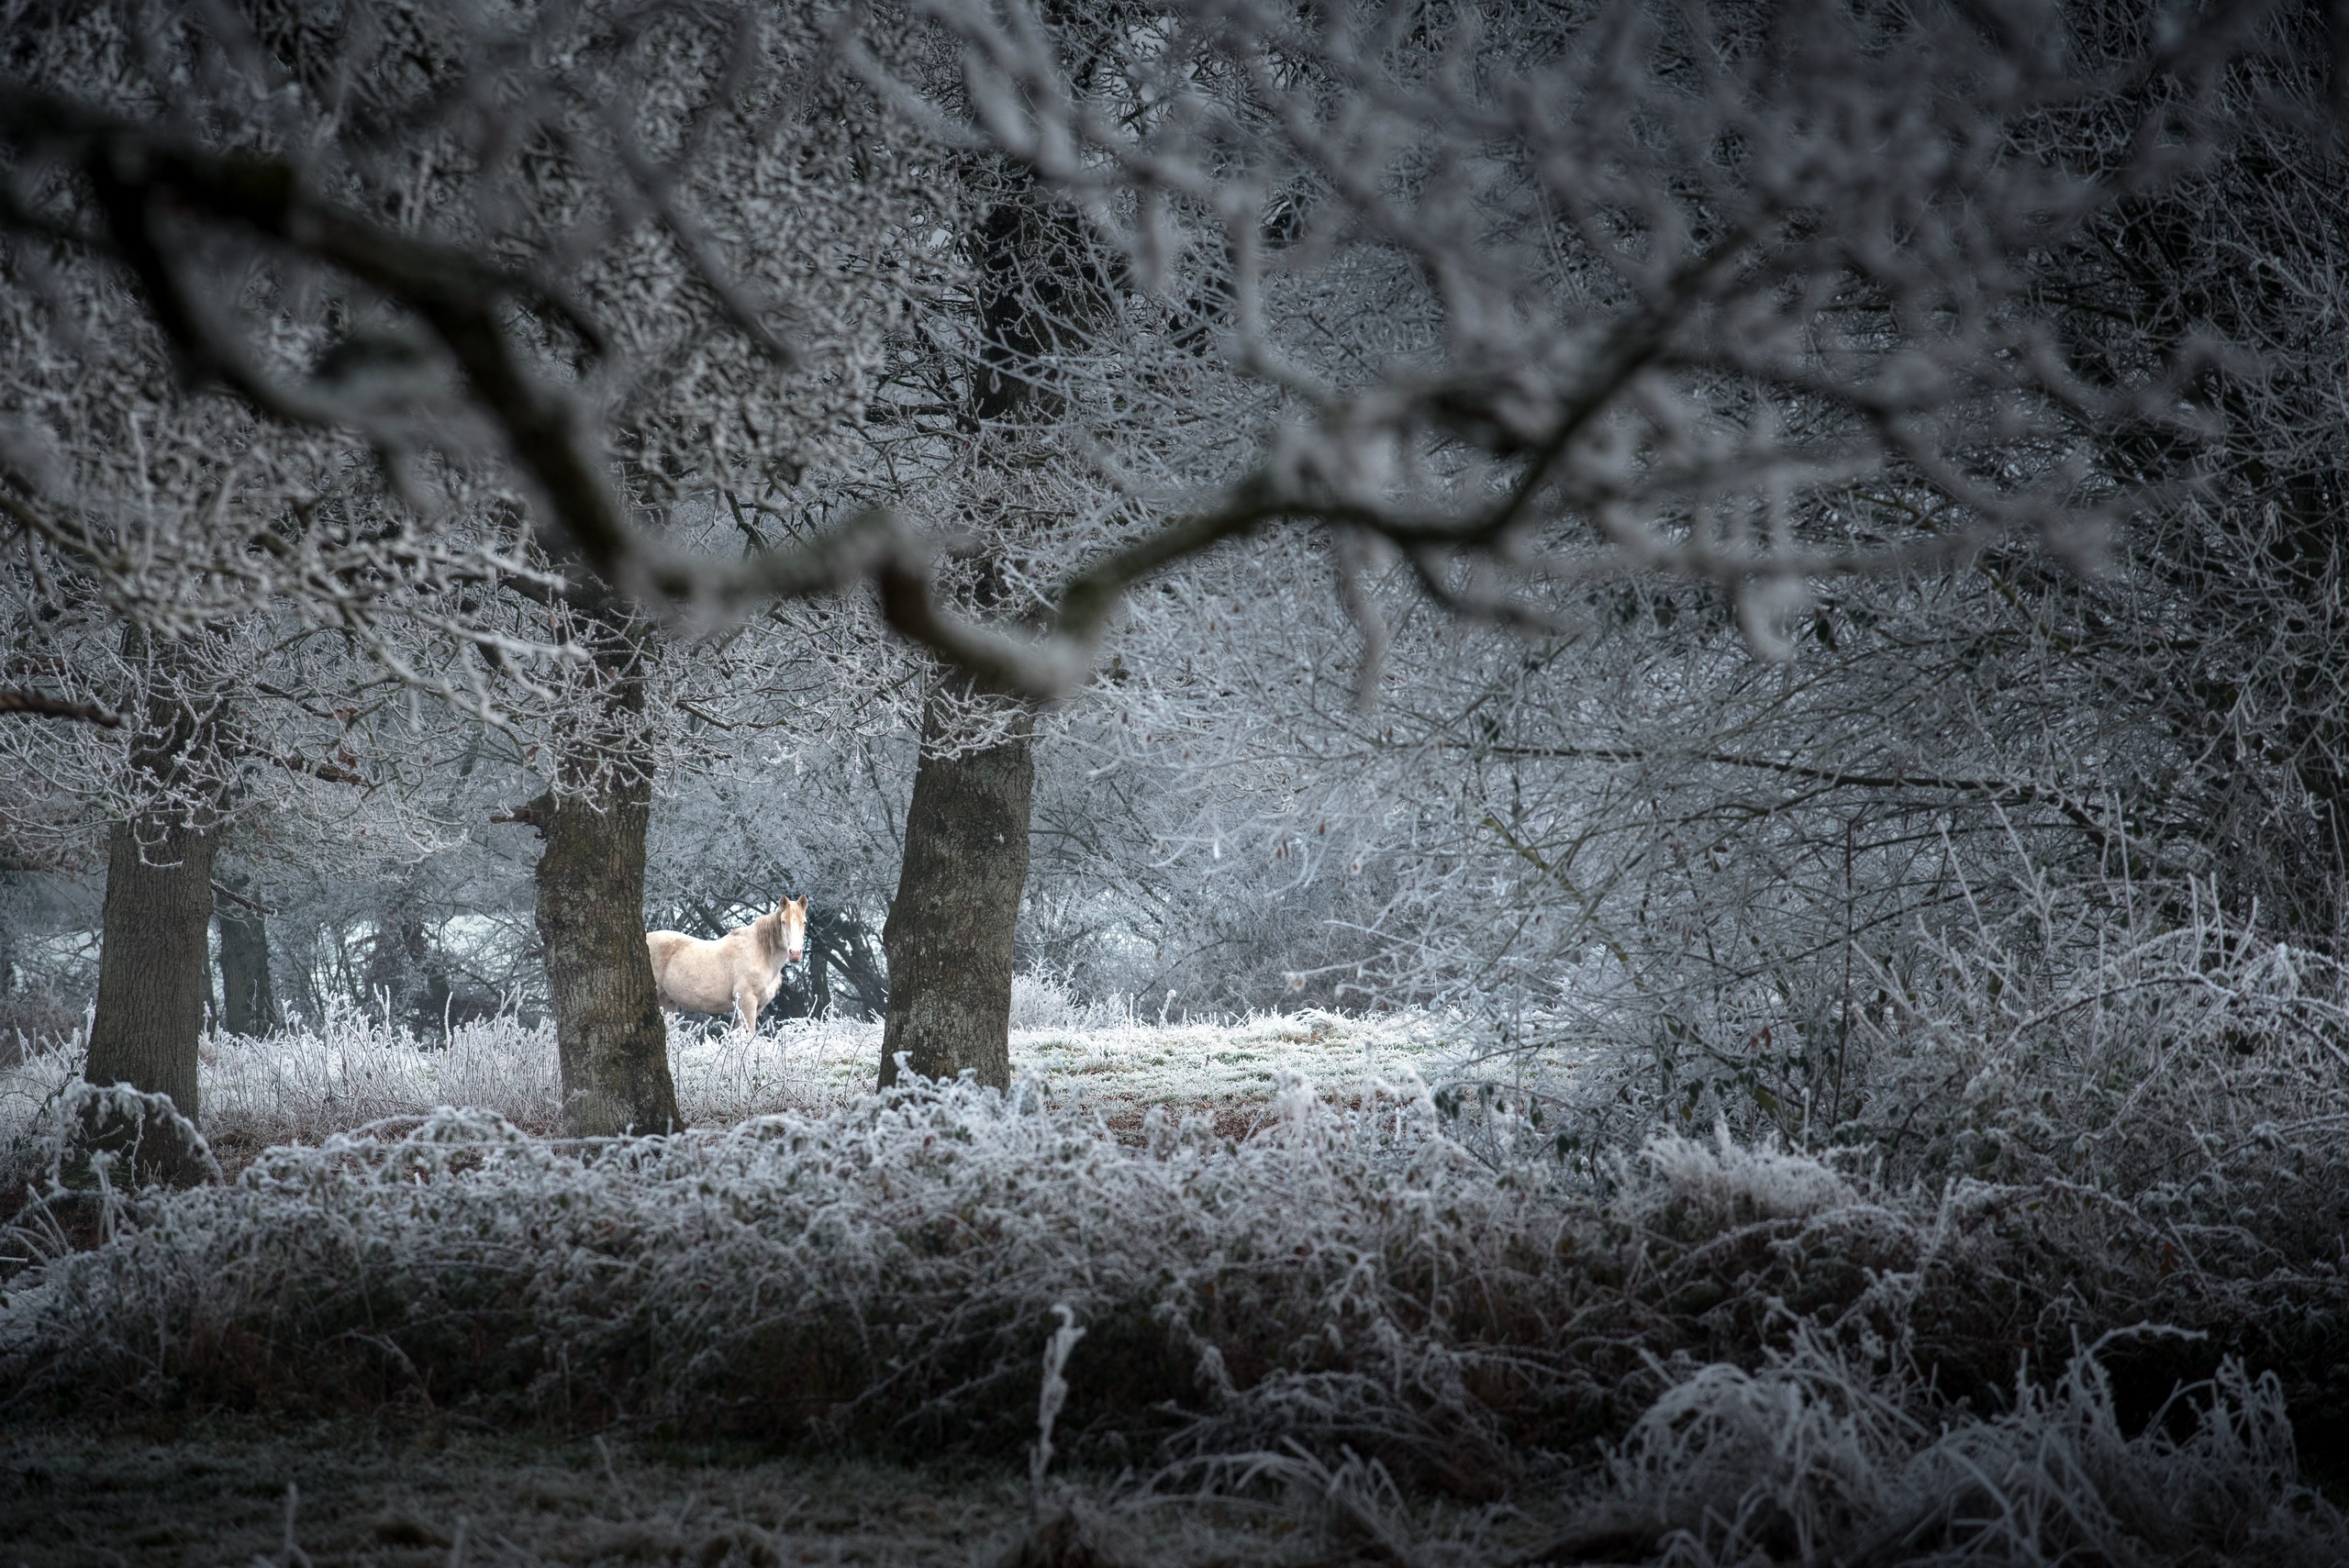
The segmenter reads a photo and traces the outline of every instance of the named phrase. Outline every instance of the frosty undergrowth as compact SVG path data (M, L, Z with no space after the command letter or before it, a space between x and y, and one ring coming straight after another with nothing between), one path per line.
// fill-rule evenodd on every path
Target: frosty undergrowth
M1635 1423L1575 1528L1542 1554L1553 1561L1630 1556L1682 1568L1759 1562L2167 1564L2189 1562L2330 1564L2349 1522L2299 1479L2291 1425L2276 1379L2252 1377L2229 1361L2208 1381L2181 1390L2154 1420L2123 1424L2108 1372L2093 1354L2079 1354L2052 1385L2019 1384L2009 1409L1988 1418L1936 1423L1917 1389L1805 1331L1754 1370L1717 1362L1681 1373Z
M247 1169L179 1193L72 1185L68 1052L39 1053L13 1076L9 1139L39 1194L1 1245L0 1396L17 1410L455 1405L471 1419L1005 1453L1035 1451L1041 1365L1070 1314L1054 1464L1164 1466L1158 1485L1272 1487L1390 1554L1421 1552L1397 1483L1488 1498L1561 1483L1603 1442L1615 1445L1560 1552L1676 1562L2290 1560L2341 1523L2296 1482L2288 1407L2324 1408L2322 1325L2343 1318L2340 1277L2194 1208L2051 1178L1890 1189L1855 1154L1827 1160L1762 1139L1657 1135L1592 1182L1502 1095L1445 1114L1414 1063L1442 1060L1440 1027L1297 1018L1177 1032L1138 1024L1035 1030L1017 1049L1052 1066L1008 1099L960 1085L868 1096L820 1071L870 1055L865 1025L679 1038L680 1095L707 1129L633 1142L554 1141L551 1040L507 1021L461 1029L440 1050L351 1018L310 1034L207 1044L206 1132L241 1140ZM1251 1134L1153 1099L1210 1064L1239 1088L1298 1061L1336 1070L1341 1094L1279 1079ZM2170 1422L2142 1425L2174 1383L2200 1380ZM1103 1111L1156 1106L1138 1129ZM441 1109L441 1095L486 1098L491 1109ZM2099 1360L2073 1351L2121 1329ZM2230 1352L2286 1373L2254 1378Z
M1857 1561L2158 1561L2180 1543L2285 1559L2339 1521L2297 1483L2279 1386L2220 1364L2182 1429L2122 1430L2107 1374L2084 1361L2052 1386L2016 1383L2012 1343L2071 1344L2191 1300L2101 1205L2056 1188L1966 1187L1930 1200L1874 1192L1803 1155L1716 1140L1656 1141L1604 1201L1562 1186L1555 1164L1482 1162L1452 1140L1425 1087L1406 1077L1345 1110L1290 1079L1261 1130L1239 1142L1154 1112L1137 1148L1030 1079L1008 1099L963 1085L922 1088L664 1139L573 1143L537 1138L491 1112L438 1110L262 1153L231 1183L99 1196L60 1188L19 1219L4 1251L30 1259L0 1295L0 1386L17 1408L457 1407L476 1418L1020 1453L1036 1430L1042 1351L1071 1328L1053 1443L1075 1462L1172 1464L1165 1475L1267 1485L1406 1540L1383 1475L1487 1498L1569 1466L1593 1438L1620 1442L1584 1515L1599 1536L1688 1565L1791 1558L1873 1540ZM72 1233L104 1202L97 1245Z

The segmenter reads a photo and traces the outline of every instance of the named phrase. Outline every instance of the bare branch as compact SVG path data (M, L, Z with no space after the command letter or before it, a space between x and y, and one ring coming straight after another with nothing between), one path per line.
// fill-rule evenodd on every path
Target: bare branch
M109 728L119 728L124 721L121 716L96 705L55 697L22 688L0 688L0 714L19 714L71 719Z

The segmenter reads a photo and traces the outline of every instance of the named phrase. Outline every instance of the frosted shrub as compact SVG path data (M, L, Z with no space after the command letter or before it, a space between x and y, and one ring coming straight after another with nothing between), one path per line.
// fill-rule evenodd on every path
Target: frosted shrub
M1657 1135L1642 1150L1641 1159L1659 1175L1671 1200L1689 1206L1717 1223L1756 1218L1796 1218L1856 1203L1858 1196L1847 1180L1812 1155L1781 1150L1772 1136L1748 1147L1734 1142L1724 1122L1709 1143L1670 1134Z
M179 1114L169 1096L137 1090L126 1084L98 1085L68 1075L42 1098L38 1114L17 1124L6 1146L5 1177L11 1200L26 1195L37 1183L53 1197L72 1197L61 1182L70 1173L73 1184L94 1199L99 1235L112 1236L126 1192L150 1181L221 1181L223 1172L202 1131ZM43 1240L62 1240L62 1232L50 1224ZM44 1208L35 1207L36 1225L47 1218Z
M14 1251L48 1260L13 1281L0 1310L0 1385L22 1395L242 1404L428 1397L530 1420L623 1415L762 1434L856 1433L896 1440L1018 1440L1033 1422L1038 1358L1065 1303L1087 1335L1066 1366L1070 1443L1146 1438L1177 1455L1297 1441L1352 1446L1410 1474L1487 1494L1540 1451L1629 1416L1659 1385L1642 1357L1713 1345L1733 1326L1705 1316L1729 1282L1838 1316L1897 1313L1904 1296L1870 1291L1869 1275L1945 1266L1968 1248L1871 1207L1731 1227L1693 1239L1647 1226L1660 1185L1597 1209L1526 1166L1489 1167L1444 1136L1423 1088L1370 1092L1341 1111L1288 1076L1255 1135L1237 1144L1154 1110L1133 1148L1028 1081L1008 1099L963 1085L894 1094L667 1138L583 1145L539 1139L491 1113L440 1110L262 1154L230 1185L139 1195L107 1245L75 1252L32 1230Z
M1015 1030L1060 1030L1112 1029L1135 1022L1130 998L1108 997L1088 999L1078 995L1064 977L1040 972L1032 972L1014 976L1008 1026Z
M2261 1126L2322 1136L2345 1109L2336 1039L2349 1024L2349 977L2319 955L2288 949L2200 907L2171 929L2110 930L2089 961L2055 970L2035 957L2026 933L1985 932L1941 952L1939 977L1865 1031L1872 1084L1863 1125L1882 1134L1899 1165L2013 1179L2053 1171L2122 1191L2145 1191L2220 1150L2254 1148Z
M1835 1200L1833 1167L1806 1170L1794 1153L1771 1152L1772 1134L1797 1150L1842 1151L1892 1184L2073 1183L2102 1192L2145 1216L2195 1228L2190 1254L2203 1267L2256 1278L2285 1260L2294 1268L2330 1267L2349 1222L2349 1082L2339 1040L2349 1037L2349 977L2335 962L2223 919L2205 904L2185 910L2058 942L2030 929L1982 929L1940 944L1932 964L1865 980L1874 1003L1853 1008L1836 1094L1802 1075L1819 1071L1817 1051L1790 1051L1744 1016L1689 1017L1663 1045L1630 1008L1605 1026L1620 1032L1545 1076L1529 1066L1553 1119L1546 1129L1600 1177L1608 1151L1636 1146L1694 1202L1803 1206ZM1690 1135L1722 1121L1746 1148L1733 1172ZM1665 1093L1659 1054L1675 1067Z
M556 1419L599 1409L786 1435L805 1429L967 1439L1031 1420L1038 1352L1062 1302L1089 1334L1068 1367L1071 1431L1105 1409L1166 1431L1165 1407L1267 1439L1310 1409L1333 1429L1394 1432L1407 1449L1486 1440L1540 1377L1501 1345L1534 1330L1539 1297L1572 1281L1543 1267L1558 1212L1540 1193L1497 1181L1429 1129L1416 1104L1368 1109L1366 1121L1411 1124L1401 1162L1372 1157L1350 1122L1299 1091L1259 1138L1231 1147L1194 1125L1164 1130L1151 1151L1123 1147L1085 1118L1044 1107L1033 1083L1008 1100L964 1085L869 1098L829 1114L769 1116L731 1130L588 1146L544 1141L489 1113L445 1111L263 1153L230 1185L144 1196L120 1238L97 1251L60 1255L16 1283L0 1312L0 1381L28 1392L103 1388L235 1402L390 1396L404 1388Z
M55 1096L78 1076L86 1053L86 1038L78 1030L64 1036L23 1040L15 1060L0 1067L0 1151L17 1150L43 1135L42 1123L49 1118ZM0 1176L13 1182L23 1156L9 1153L7 1168Z
M1609 1466L1609 1491L1553 1557L1604 1548L1685 1568L1769 1562L2170 1564L2184 1562L2332 1564L2349 1521L2299 1481L2292 1432L2278 1384L2225 1362L2211 1381L2181 1391L2165 1412L2132 1437L2118 1419L2110 1381L2094 1354L2080 1354L2052 1388L2021 1384L2009 1410L1990 1419L1932 1420L1914 1380L1869 1371L1808 1335L1757 1372L1718 1363L1687 1370L1639 1419Z
M1646 1551L1669 1542L1675 1555L1699 1562L1740 1560L1758 1551L1776 1560L1811 1558L1891 1507L1897 1458L1929 1436L1915 1418L1829 1353L1807 1344L1803 1354L1776 1359L1760 1373L1719 1362L1686 1371L1639 1418L1609 1469L1619 1497L1611 1522L1625 1535L1647 1536Z

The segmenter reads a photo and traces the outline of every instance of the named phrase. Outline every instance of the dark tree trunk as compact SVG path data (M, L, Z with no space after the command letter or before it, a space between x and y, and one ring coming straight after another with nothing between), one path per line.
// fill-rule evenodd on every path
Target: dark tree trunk
M538 871L537 922L545 949L550 994L556 1019L567 1128L577 1137L668 1132L680 1125L662 1018L644 937L642 909L650 794L649 768L584 797L540 798L537 816L547 840Z
M1016 924L1029 866L1033 764L1031 722L1024 713L1008 740L983 751L950 756L946 704L935 697L928 711L906 835L900 881L884 931L888 995L879 1084L896 1082L899 1053L918 1076L950 1079L967 1070L990 1087L1009 1087L1008 1023ZM1062 403L1051 371L1052 358L1082 343L1085 320L1110 297L1075 215L1043 197L1030 176L1013 174L974 236L978 269L979 350L969 393L970 424L990 436L986 450L1020 443L1018 420L1051 415ZM984 614L1005 599L1005 583L992 562L974 587L974 607Z
M219 965L223 1027L229 1032L253 1036L269 1033L280 1027L281 1018L272 983L265 915L258 906L224 895L216 906L219 929ZM232 894L241 894L250 883L237 876L223 883Z
M907 817L900 882L884 929L889 995L878 1084L885 1088L896 1081L898 1054L917 1076L951 1079L968 1070L984 1084L1008 1089L1010 1080L1008 1038L1016 922L1029 867L1033 762L1030 725L1023 715L1012 738L985 750L948 756L941 706L932 702Z
M156 813L117 824L111 832L96 1004L84 1076L95 1084L127 1083L139 1090L169 1095L180 1114L193 1121L198 1114L198 1049L209 991L209 929L213 908L211 879L216 843L213 832Z
M829 982L829 966L826 948L811 939L807 945L806 982L809 1018L820 1019L829 1015L832 1001Z
M653 757L641 728L644 664L651 656L649 637L615 601L596 597L588 617L603 706L588 731L570 738L558 768L562 788L532 802L517 816L539 828L546 842L537 872L537 913L557 1030L566 1127L573 1136L667 1133L682 1125L667 1054L667 1035L645 940L644 884Z
M84 1078L99 1085L125 1084L166 1097L191 1124L199 1117L199 1044L211 995L209 940L217 815L224 783L218 753L219 701L215 694L187 692L175 679L182 662L168 647L149 664L154 678L141 728L130 753L132 783L155 804L114 825L110 836L98 982ZM87 1129L96 1146L131 1151L139 1175L187 1176L181 1141L146 1126L107 1125ZM144 636L135 630L126 635L126 653L144 652Z

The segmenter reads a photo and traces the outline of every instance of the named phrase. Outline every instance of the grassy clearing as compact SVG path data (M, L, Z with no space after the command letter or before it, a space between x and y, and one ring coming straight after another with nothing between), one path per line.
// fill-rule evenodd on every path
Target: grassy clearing
M1133 1133L1152 1106L1208 1113L1227 1136L1244 1132L1263 1112L1285 1075L1306 1078L1334 1098L1375 1091L1376 1084L1437 1079L1471 1054L1472 1032L1456 1019L1422 1014L1361 1019L1318 1012L1260 1017L1237 1022L1155 1025L1123 1014L1067 1006L1047 985L1027 984L1010 1047L1015 1073L1040 1077L1055 1098L1089 1106L1113 1127ZM526 1130L550 1135L559 1129L560 1095L552 1026L525 1028L508 1018L459 1025L444 1038L425 1039L352 1010L267 1037L208 1036L201 1051L202 1130L231 1164L273 1143L316 1140L374 1121L455 1106L490 1110ZM831 1110L871 1090L877 1072L882 1034L878 1022L789 1020L763 1025L756 1034L672 1017L670 1049L681 1110L691 1127L725 1128L761 1115ZM72 1036L28 1047L16 1063L0 1068L0 1143L29 1128L43 1104L79 1073L82 1041Z
M1459 1020L1419 1013L1364 1018L1313 1011L1221 1022L1158 1024L1134 1020L1043 1023L1013 1029L1010 1044L1013 1073L1040 1078L1053 1095L1084 1101L1115 1126L1136 1126L1150 1108L1250 1111L1268 1106L1284 1076L1303 1077L1333 1096L1355 1095L1380 1084L1439 1077L1470 1056L1470 1029ZM703 1111L696 1123L718 1125L763 1112L846 1102L874 1086L882 1037L878 1023L790 1021L763 1027L754 1040L723 1027L673 1026L673 1061L682 1099Z

